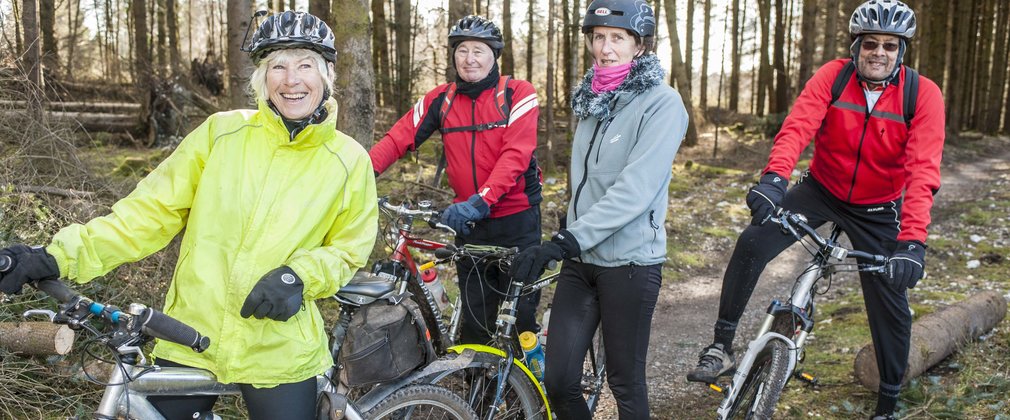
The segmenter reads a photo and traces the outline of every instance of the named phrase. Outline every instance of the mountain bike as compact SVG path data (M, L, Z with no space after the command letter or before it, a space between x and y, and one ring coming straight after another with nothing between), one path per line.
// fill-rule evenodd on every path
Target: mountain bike
M25 312L24 317L43 315L55 324L64 324L77 331L85 331L94 337L89 343L100 345L111 351L113 365L107 382L101 382L87 373L88 379L105 387L103 397L93 417L97 419L128 418L159 420L164 418L146 398L152 396L232 395L241 393L237 385L218 383L213 373L199 368L163 367L149 363L142 350L143 346L155 338L181 344L201 353L210 346L210 340L189 326L161 312L137 303L130 304L126 310L98 302L77 293L58 280L45 280L32 285L61 302L57 311L34 309ZM338 382L340 365L335 366L317 378L319 394L317 404L318 419L400 419L427 418L464 420L476 419L476 415L461 398L444 388L428 385L376 385L356 401L348 401L345 388ZM358 284L352 282L339 290L338 299L348 305L365 304L388 296L395 291L391 282ZM11 268L9 258L0 258L0 274ZM199 413L194 419L214 419L218 417L212 413ZM82 354L82 367L86 356L100 358L88 347ZM345 310L340 317L351 316L352 310Z
M719 419L770 419L786 384L792 376L811 384L816 383L816 377L796 370L797 363L802 362L805 341L814 327L815 296L827 292L818 290L818 281L827 279L829 288L833 274L840 272L862 272L885 273L887 257L843 247L838 241L842 231L837 225L833 226L827 239L820 236L803 215L781 209L770 221L780 224L783 233L795 237L813 258L794 282L789 300L783 302L773 300L754 340L750 342L728 387L711 384L711 388L726 395L717 411ZM869 262L847 262L850 258Z

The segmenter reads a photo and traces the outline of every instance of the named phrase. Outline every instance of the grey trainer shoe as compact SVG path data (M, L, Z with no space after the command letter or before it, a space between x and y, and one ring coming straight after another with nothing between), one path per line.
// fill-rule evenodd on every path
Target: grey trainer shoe
M735 369L735 361L731 352L727 352L722 344L716 343L707 347L701 352L699 361L695 369L689 372L687 376L687 380L693 382L701 382L711 384L715 382L718 377L732 374Z

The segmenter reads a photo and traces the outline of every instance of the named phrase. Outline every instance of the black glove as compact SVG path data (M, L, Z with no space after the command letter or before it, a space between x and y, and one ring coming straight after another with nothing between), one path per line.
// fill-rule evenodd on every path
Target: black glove
M279 321L286 321L298 312L302 304L304 284L291 268L287 266L282 266L269 272L259 280L247 297L241 309L241 317L248 318L254 315L258 320L265 317Z
M450 227L459 234L468 235L472 232L468 223L487 218L490 214L490 208L480 195L474 193L468 200L451 205L444 210L441 215L441 223Z
M509 275L513 278L527 284L534 282L541 276L548 264L552 261L559 261L566 258L575 258L582 252L576 238L563 228L552 240L523 250L515 259L510 266Z
M751 188L746 198L746 202L751 211L752 218L751 225L756 226L762 225L772 216L774 211L780 204L785 194L788 183L787 179L773 172L768 172L762 176L758 184Z
M0 274L0 292L10 295L20 294L25 283L50 279L59 279L60 273L56 260L41 247L30 247L19 244L0 250L0 266L6 265L9 258L9 267Z
M913 288L923 276L924 272L924 267L925 245L918 241L899 241L897 246L891 257L888 259L886 280L893 289L900 291L907 289Z

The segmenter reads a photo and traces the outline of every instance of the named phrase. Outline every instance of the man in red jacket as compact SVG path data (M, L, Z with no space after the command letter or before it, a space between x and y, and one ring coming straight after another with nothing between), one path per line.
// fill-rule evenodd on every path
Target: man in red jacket
M449 183L456 195L454 203L442 212L442 222L457 231L456 244L465 243L525 248L541 243L541 220L539 204L542 200L540 171L533 153L537 144L538 101L534 87L527 81L502 78L496 61L504 46L501 33L495 24L479 16L466 16L450 30L448 40L452 48L457 77L454 83L440 85L426 94L401 118L369 152L376 174L382 173L398 159L422 144L437 130L441 132ZM460 260L457 265L462 304L461 342L484 344L490 340L502 293L509 288L510 277L495 265ZM535 312L541 294L537 292L522 297L519 303L517 325L520 331L537 331Z
M736 327L758 279L767 263L796 240L791 236L783 235L775 223L766 223L778 206L805 215L815 227L830 221L841 227L857 250L890 256L885 275L861 273L861 284L880 373L880 384L875 415L883 419L892 417L908 359L911 319L906 291L923 276L925 245L933 198L940 186L940 167L945 128L942 94L934 82L920 76L913 117L906 125L903 90L912 70L900 65L907 45L916 30L914 11L897 0L870 0L858 7L850 20L849 30L854 41L850 48L855 70L834 102L831 88L850 60L835 60L824 65L806 84L779 132L759 183L746 195L752 216L751 225L741 234L724 277L714 343L703 350L697 368L688 374L688 380L712 383L719 376L731 373L735 366L732 349ZM813 139L817 140L809 169L787 193L786 187L800 154Z

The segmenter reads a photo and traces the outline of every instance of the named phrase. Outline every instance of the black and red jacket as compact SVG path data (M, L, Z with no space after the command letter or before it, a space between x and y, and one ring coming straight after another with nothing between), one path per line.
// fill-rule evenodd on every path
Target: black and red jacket
M945 114L942 94L935 83L921 76L915 112L909 128L903 119L902 86L905 81L905 68L900 69L898 82L885 86L871 113L867 111L867 102L863 85L854 73L837 101L831 105L831 86L848 59L839 59L827 63L808 81L776 137L765 172L772 172L788 177L794 168L801 152L813 139L815 144L810 174L835 197L849 204L860 205L884 204L900 199L904 193L898 240L917 240L925 243L934 193L940 188L940 165L945 134Z
M510 112L506 126L480 131L466 131L443 133L442 138L446 155L448 181L456 195L454 202L464 201L478 192L490 207L492 219L517 213L542 202L540 171L533 154L537 144L538 100L533 86L526 81L512 79L505 93ZM440 108L450 84L443 84L430 91L413 106L385 135L369 152L375 171L381 173L394 162L426 141L436 130L492 123L502 120L501 110L495 100L496 86L486 89L475 100L462 93L456 94L444 119L440 121Z

